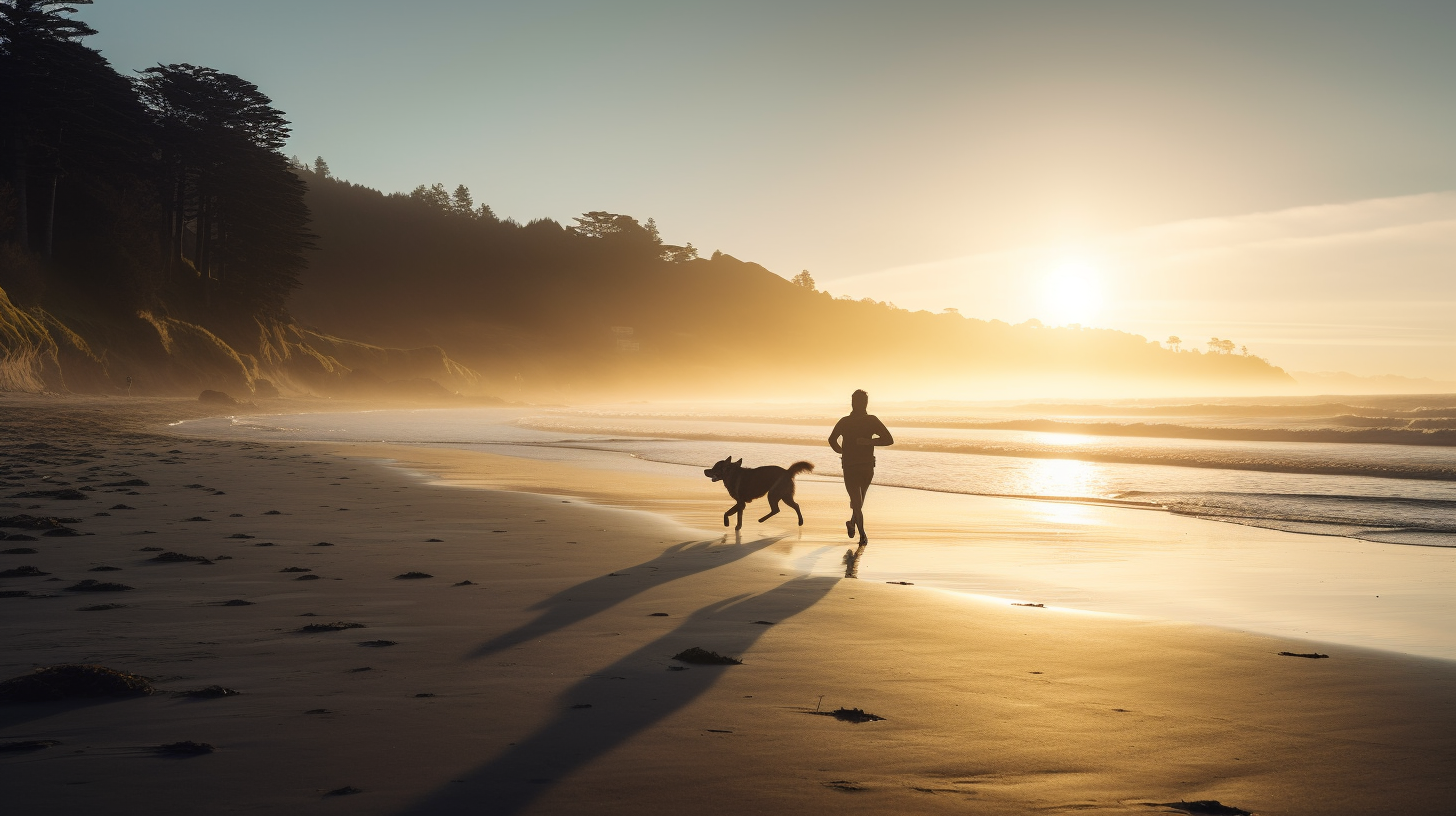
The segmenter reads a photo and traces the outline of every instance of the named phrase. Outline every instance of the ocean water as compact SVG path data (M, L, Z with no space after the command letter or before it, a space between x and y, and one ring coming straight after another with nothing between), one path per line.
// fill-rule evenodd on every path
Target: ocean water
M1396 545L1456 547L1456 408L1224 404L1198 415L1191 406L892 406L877 411L895 435L897 445L879 450L876 483L927 491L1137 506L1195 517L1294 532L1342 536ZM474 408L226 418L187 423L196 431L277 439L392 442L471 446L550 447L619 451L645 460L705 467L729 454L751 465L812 461L820 475L838 475L838 459L824 442L836 416L823 406L617 407L586 409ZM1017 426L1065 428L1079 432L1024 430ZM1353 441L1284 441L1334 437ZM1182 438L1213 434L1234 438Z

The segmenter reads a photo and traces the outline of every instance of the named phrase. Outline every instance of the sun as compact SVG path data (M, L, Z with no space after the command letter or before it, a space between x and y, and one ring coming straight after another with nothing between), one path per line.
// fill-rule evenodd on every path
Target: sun
M1082 258L1069 258L1061 261L1043 278L1040 308L1043 320L1047 325L1058 326L1073 324L1087 324L1096 318L1100 311L1102 303L1100 280L1096 266Z

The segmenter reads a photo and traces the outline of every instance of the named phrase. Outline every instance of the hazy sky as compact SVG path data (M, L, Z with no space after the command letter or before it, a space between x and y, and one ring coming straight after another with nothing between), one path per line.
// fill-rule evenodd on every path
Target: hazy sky
M541 2L375 2L371 0L100 0L80 14L102 32L90 40L122 71L162 62L191 62L233 72L257 83L295 123L291 153L325 156L338 176L390 192L436 181L466 184L502 216L568 218L596 208L656 218L667 239L758 261L786 277L807 267L829 291L1012 321L1081 322L1200 342L1227 336L1289 368L1456 377L1456 46L1456 2L1099 2Z

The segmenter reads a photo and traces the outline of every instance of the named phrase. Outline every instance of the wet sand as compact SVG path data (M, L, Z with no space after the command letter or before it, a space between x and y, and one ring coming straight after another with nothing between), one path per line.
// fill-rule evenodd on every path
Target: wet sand
M1456 663L1146 619L1034 607L794 568L795 535L785 525L748 523L740 539L711 526L725 505L715 486L503 457L349 446L217 442L158 433L164 422L205 413L195 404L3 398L4 497L28 490L97 488L81 500L0 498L0 512L79 518L68 527L91 535L3 543L37 553L0 556L0 570L31 564L51 576L0 578L0 590L30 593L0 599L0 677L55 663L97 663L146 675L167 692L218 684L243 693L215 700L160 695L102 703L0 704L0 741L59 740L55 747L0 754L0 779L16 812L62 813L585 813L700 812L1129 813L1180 812L1148 804L1212 799L1259 814L1442 812L1456 789L1448 770L1456 748ZM148 747L182 740L212 743L215 753L182 759L157 756ZM700 666L671 659L694 645L743 660L742 665ZM126 583L132 591L94 594L63 589L87 578ZM854 724L813 712L856 707L886 719ZM407 459L453 484L378 465L380 457ZM166 550L207 557L212 564L150 561ZM663 515L607 505L625 491ZM303 634L302 626L339 621L364 627ZM1279 651L1331 654L1329 660L1278 656Z

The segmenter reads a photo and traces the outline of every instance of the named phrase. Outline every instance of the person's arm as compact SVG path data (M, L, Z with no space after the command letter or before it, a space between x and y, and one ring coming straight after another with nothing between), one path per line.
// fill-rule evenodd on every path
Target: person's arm
M843 435L841 428L843 420L839 420L834 427L828 439L829 446L833 449L836 454L843 454L843 450L837 439Z
M893 437L881 421L876 418L875 421L877 428L872 439L869 444L876 446L886 446L893 445L894 441Z

